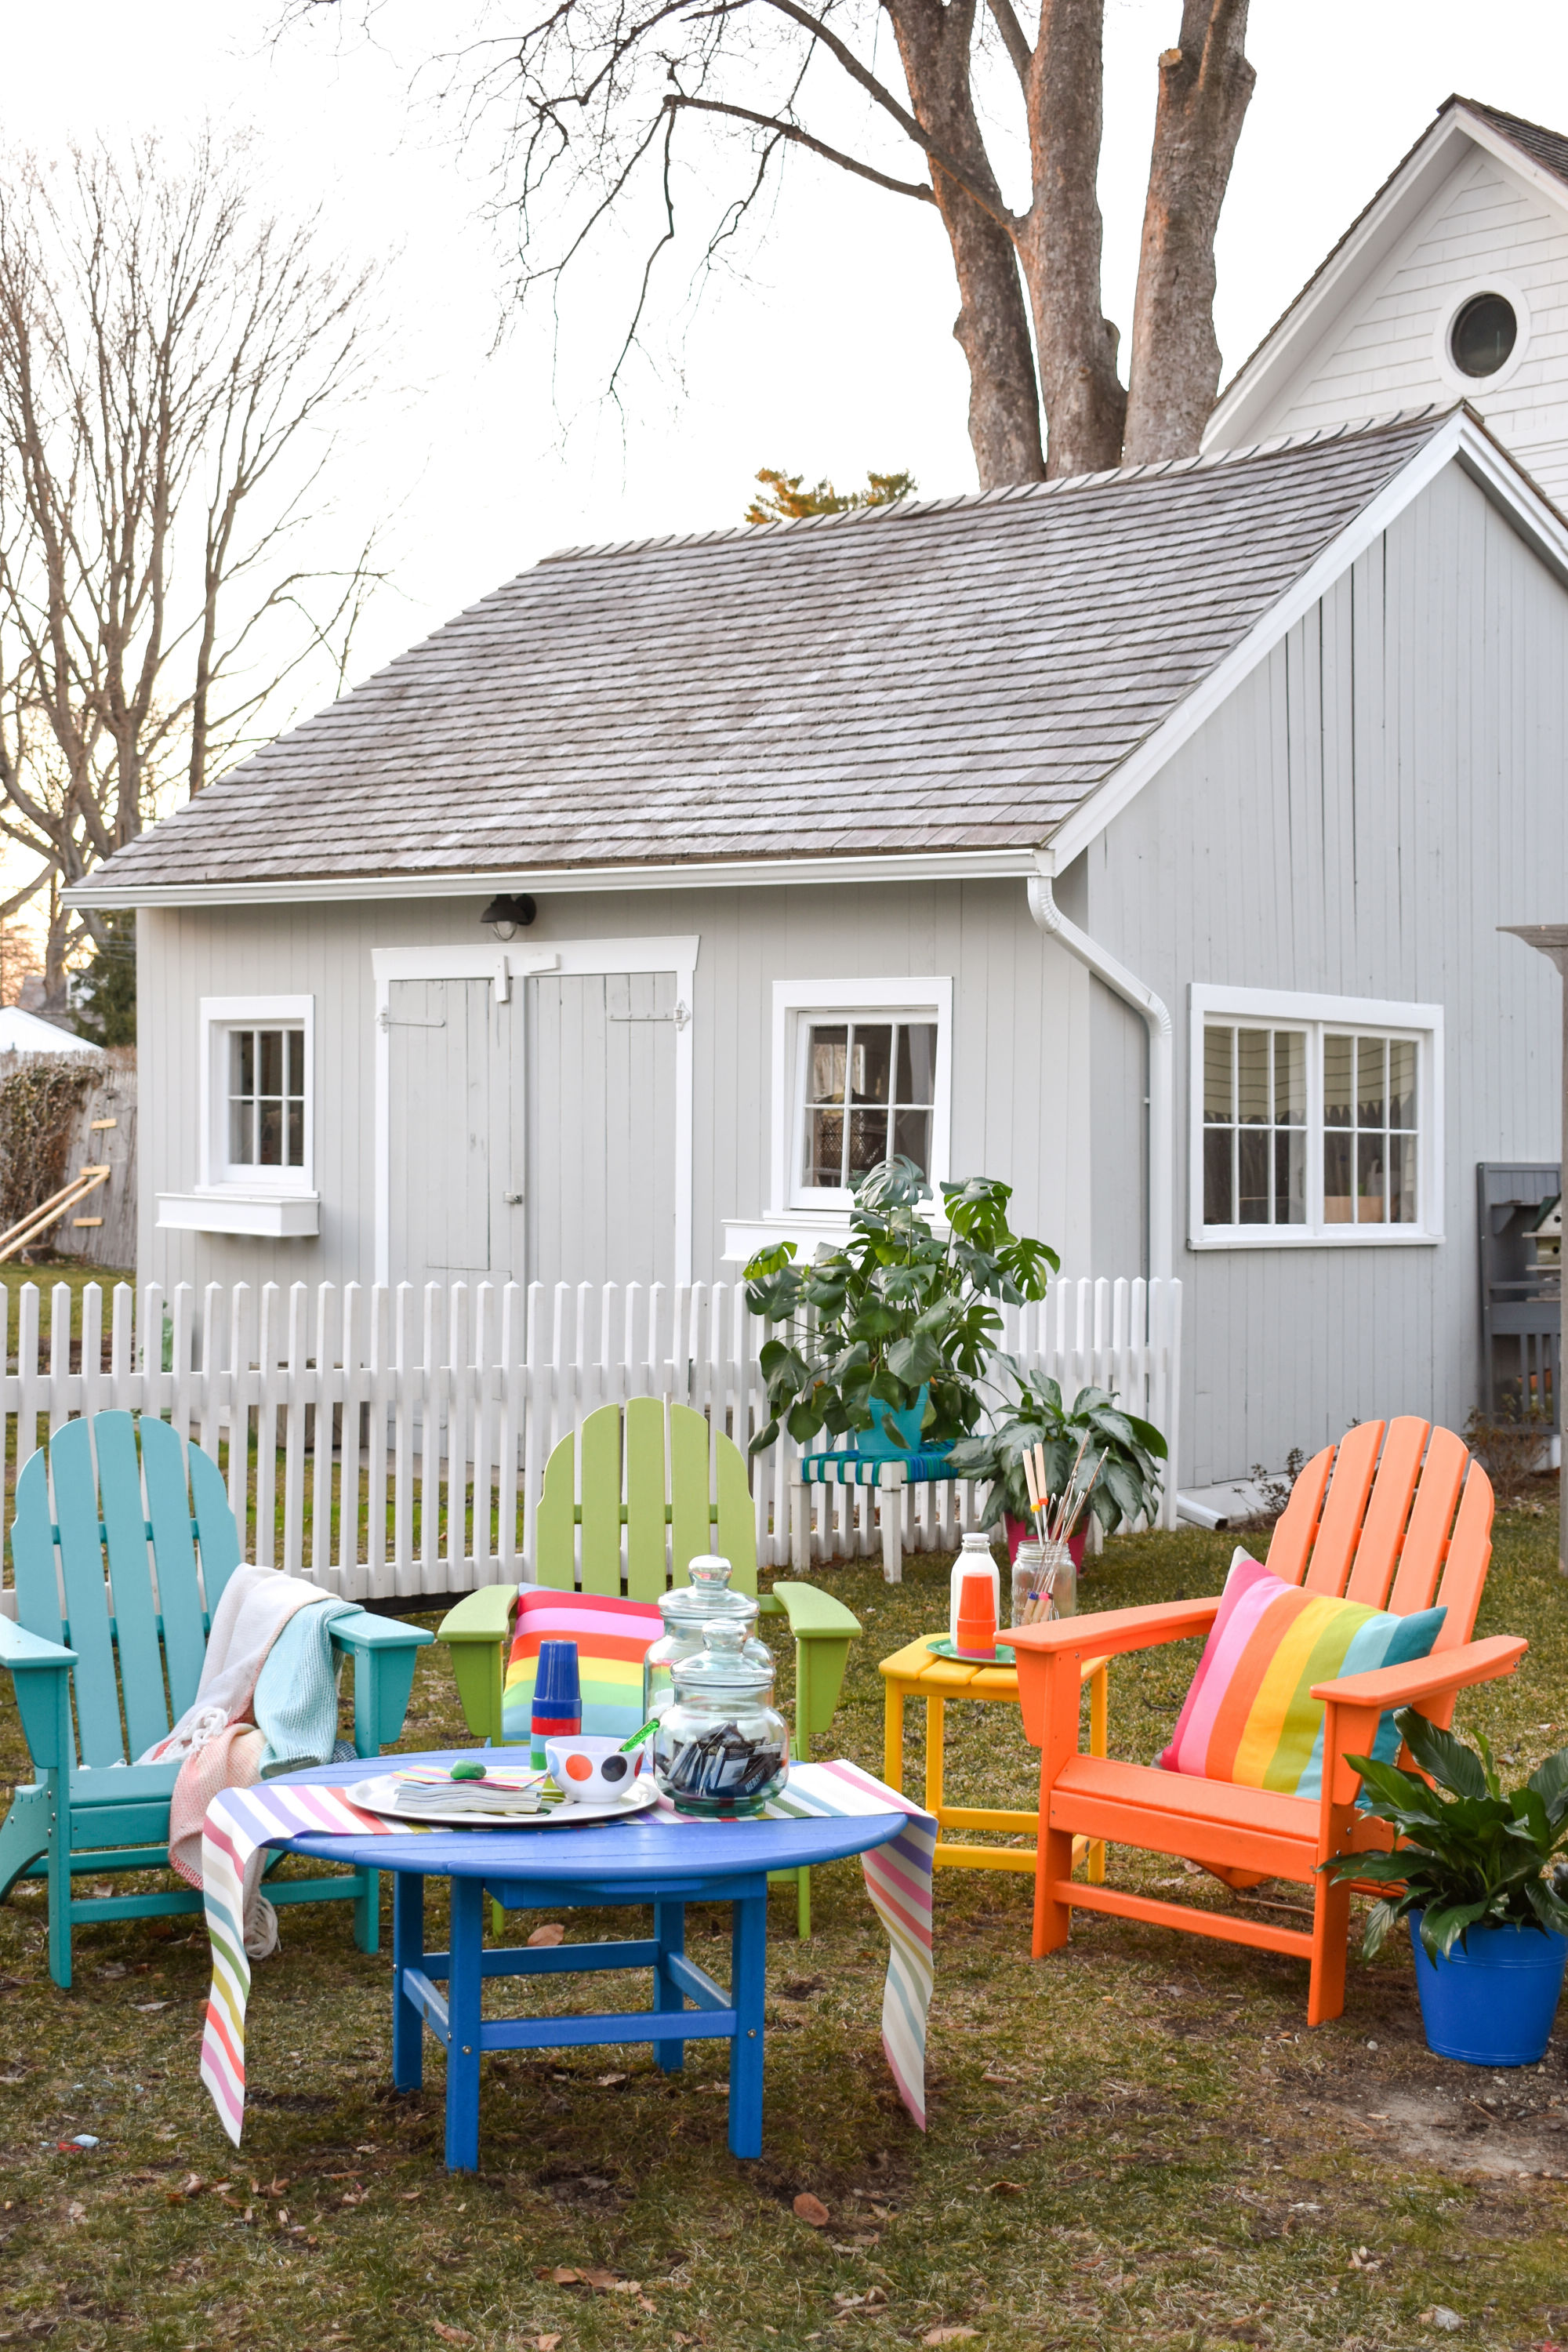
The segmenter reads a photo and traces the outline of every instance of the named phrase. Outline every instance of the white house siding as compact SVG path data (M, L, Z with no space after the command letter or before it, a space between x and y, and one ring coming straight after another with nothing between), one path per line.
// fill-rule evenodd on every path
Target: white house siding
M1450 403L1462 393L1550 497L1561 504L1568 498L1568 187L1557 205L1489 155L1471 148L1414 231L1340 317L1266 414L1249 421L1247 440L1304 431L1428 403ZM1496 275L1522 289L1531 318L1527 349L1513 372L1494 390L1438 369L1434 342L1463 295Z
M1142 1259L1101 1265L1093 1258L1089 1206L1089 980L1030 920L1022 881L543 895L525 944L695 934L693 1277L733 1278L721 1260L724 1218L758 1218L769 1205L773 982L950 974L953 980L952 1163L954 1172L1002 1175L1016 1187L1016 1221L1057 1244L1069 1272L1138 1273ZM142 912L139 919L142 1079L141 1266L161 1282L374 1279L374 948L486 945L477 898ZM321 1198L320 1238L275 1242L158 1229L156 1194L190 1192L198 1181L198 1005L202 996L307 992L316 996L316 1181ZM595 1035L640 1043L619 1084L587 1076L577 1084L576 1130L530 1131L528 1235L520 1265L514 1229L489 1228L491 1278L669 1280L650 1235L663 1227L668 1110L658 1102L657 1060L670 1050L672 1025L618 1026L614 1015L667 1010L668 984L600 982ZM412 1065L400 1089L391 1195L400 1253L392 1278L439 1277L442 1258L476 1259L480 1244L445 1197L471 1174L474 1104L467 1079L443 1102ZM585 1072L582 1004L566 1005L564 979L527 983L535 1130L544 1062ZM434 987L398 986L393 1019L436 1019ZM475 1022L471 1078L490 1025L503 1038L506 1006ZM611 1135L614 1108L638 1083L649 1098ZM624 1174L639 1134L651 1165L629 1193ZM499 1155L487 1173L494 1195L520 1187L500 1182ZM587 1150L588 1126L610 1139Z
M1410 1410L1461 1427L1477 1393L1478 1328L1474 1169L1479 1159L1555 1159L1558 1150L1559 982L1542 957L1496 929L1500 923L1563 919L1568 894L1568 596L1465 475L1447 468L1087 853L1087 921L1092 933L1164 997L1176 1022L1178 1271L1184 1282L1182 1484L1204 1484L1338 1438L1350 1421ZM1194 1251L1186 1248L1190 984L1196 982L1443 1003L1446 1022L1445 1238L1439 1244ZM1094 1170L1097 1200L1127 1163L1120 1142L1111 1165Z

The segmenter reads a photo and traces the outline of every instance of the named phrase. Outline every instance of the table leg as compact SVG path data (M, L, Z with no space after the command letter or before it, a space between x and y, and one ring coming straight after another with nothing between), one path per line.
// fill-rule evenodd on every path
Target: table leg
M660 1955L654 1967L654 2008L658 2012L681 2011L686 1999L662 1964L663 1955L683 1957L685 1948L685 1904L680 1901L661 1901L654 1904L654 1931ZM684 2063L684 2042L660 2040L654 2046L658 2064L666 2074L682 2070Z
M904 1717L905 1686L893 1676L886 1676L885 1681L884 1783L901 1794L904 1762Z
M762 2152L766 1913L765 1887L762 1895L735 1900L732 1906L731 1959L731 2001L737 2016L731 2054L729 2105L729 2148L737 2158L757 2158Z
M446 2117L446 2164L449 2170L477 2170L478 2163L483 1892L479 1879L455 1875L451 1882L449 1976L447 1985L449 2040L447 2049Z
M425 1956L424 1918L425 1880L419 1874L399 1871L394 1880L393 2081L396 2091L418 2091L423 2081L423 2020L419 2012L405 1995L403 1972L405 1968L420 1969Z
M925 1808L940 1824L943 1796L944 1736L944 1699L940 1694L928 1693L926 1704L927 1726L925 1771Z

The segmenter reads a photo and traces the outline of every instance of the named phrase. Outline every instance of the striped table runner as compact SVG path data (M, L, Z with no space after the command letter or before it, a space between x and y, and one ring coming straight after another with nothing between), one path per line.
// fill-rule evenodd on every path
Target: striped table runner
M245 1865L258 1850L301 1835L409 1835L414 1827L368 1813L331 1786L279 1781L224 1792L207 1808L203 1843L204 1890L214 1967L201 2053L201 2075L232 2143L239 2145L245 2107L245 2016L251 1973L242 1937ZM897 1838L860 1856L868 1895L889 1936L889 1955L882 2010L882 2043L901 2099L921 2130L926 2126L924 2073L927 2021L932 1990L932 1871L937 1826L931 1816L850 1762L792 1765L785 1789L764 1810L772 1818L851 1817L887 1811L905 1812L908 1822ZM646 1824L726 1828L725 1820L699 1824L663 1800L639 1820Z

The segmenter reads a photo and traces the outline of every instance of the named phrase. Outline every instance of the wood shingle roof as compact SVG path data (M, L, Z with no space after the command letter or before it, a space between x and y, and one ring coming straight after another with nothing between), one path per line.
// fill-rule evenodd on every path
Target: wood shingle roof
M259 751L119 854L87 888L104 903L140 890L402 877L843 855L1035 846L1171 714L1444 422L1431 411L1245 453L806 522L556 554L511 580L328 709Z

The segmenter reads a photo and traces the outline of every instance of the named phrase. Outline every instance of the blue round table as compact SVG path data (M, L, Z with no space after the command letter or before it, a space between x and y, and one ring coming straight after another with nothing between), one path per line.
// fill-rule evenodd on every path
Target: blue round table
M296 1835L279 1850L394 1873L393 2077L396 2089L421 2085L425 2026L447 2047L446 2163L453 2170L478 2168L480 2056L490 2051L650 2042L662 2070L679 2071L689 2039L730 2041L729 2149L739 2158L762 2155L767 1873L853 1855L898 1837L909 1815L894 1811L868 1816L700 1822L637 1822L364 1836ZM649 1966L653 2005L647 2011L566 2017L481 2019L481 1984L486 1978L559 1975ZM484 1948L483 1901L487 1892L504 1910L652 1905L653 1937L551 1948ZM685 1954L685 1905L691 1900L731 1905L731 1988L728 1992ZM424 1881L432 1875L451 1879L449 1952L425 1949ZM355 1759L282 1777L278 1784L315 1783L344 1788L367 1777L367 1761ZM382 1769L473 1759L472 1749L382 1759Z

